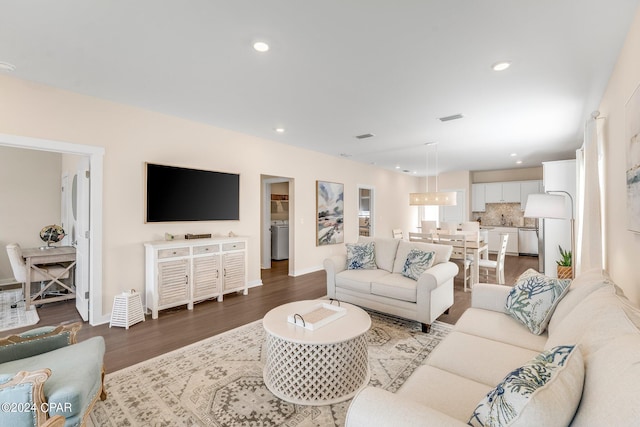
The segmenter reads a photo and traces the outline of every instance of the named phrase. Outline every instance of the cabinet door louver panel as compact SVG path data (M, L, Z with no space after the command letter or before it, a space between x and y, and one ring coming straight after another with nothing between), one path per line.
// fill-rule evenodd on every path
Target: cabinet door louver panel
M228 253L224 255L224 289L229 290L239 288L244 288L245 284L245 252L239 252L237 253Z
M193 263L193 272L194 298L206 297L210 297L218 293L220 274L219 272L220 266L219 256L208 256L204 257L194 258Z
M188 268L189 266L188 260L178 260L158 263L158 287L159 305L162 306L173 303L188 302L189 298Z

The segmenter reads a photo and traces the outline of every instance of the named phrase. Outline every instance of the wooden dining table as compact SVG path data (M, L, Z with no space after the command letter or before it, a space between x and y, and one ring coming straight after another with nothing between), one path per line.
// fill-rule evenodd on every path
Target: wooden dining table
M488 233L486 230L474 231L463 231L459 230L454 233L447 232L440 233L439 229L429 233L409 233L411 240L416 241L431 242L435 243L445 236L454 235L461 235L465 236L467 253L473 256L473 261L470 267L471 271L471 277L472 285L479 282L479 265L478 260L481 258L488 258ZM454 246L462 247L460 243L454 241Z

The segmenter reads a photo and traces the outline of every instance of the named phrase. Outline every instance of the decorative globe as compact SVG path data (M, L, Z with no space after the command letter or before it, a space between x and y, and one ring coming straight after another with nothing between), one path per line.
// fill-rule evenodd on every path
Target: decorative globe
M57 225L47 225L41 229L40 234L40 238L45 242L46 242L48 247L50 247L52 243L57 243L61 241L65 236L65 231L61 226Z

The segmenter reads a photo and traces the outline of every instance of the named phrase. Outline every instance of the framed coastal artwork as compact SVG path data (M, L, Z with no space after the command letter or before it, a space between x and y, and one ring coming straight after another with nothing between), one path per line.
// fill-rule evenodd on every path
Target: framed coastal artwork
M627 162L626 169L627 201L628 223L629 230L640 234L640 86L638 86L629 100L626 105L626 135L625 133Z
M316 217L317 221L316 228L316 245L319 246L344 243L344 184L321 181L316 181Z

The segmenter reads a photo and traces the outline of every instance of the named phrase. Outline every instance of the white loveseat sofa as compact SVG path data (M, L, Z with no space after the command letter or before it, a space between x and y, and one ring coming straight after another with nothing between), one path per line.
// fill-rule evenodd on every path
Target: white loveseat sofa
M497 285L475 284L472 296L472 305L459 320L452 331L431 354L426 363L415 371L396 394L368 386L354 398L348 411L346 425L350 427L365 426L466 426L478 404L509 372L513 372L542 351L561 345L575 345L581 355L575 370L550 382L544 392L557 394L539 406L525 409L513 425L538 426L564 425L579 426L640 426L640 313L608 278L598 271L587 273L574 280L565 296L558 303L543 335L534 335L522 323L505 313L504 302L511 287ZM540 393L531 398L542 398Z
M452 250L450 246L444 245L410 242L398 239L386 238L360 237L358 243L374 242L376 269L347 269L347 254L338 255L325 259L324 265L327 275L327 296L333 298L367 308L421 322L423 331L428 332L432 322L452 306L454 299L453 281L459 270L457 265L449 260ZM421 275L417 281L401 275L407 257L412 249L418 249L427 252L435 252L434 264Z

